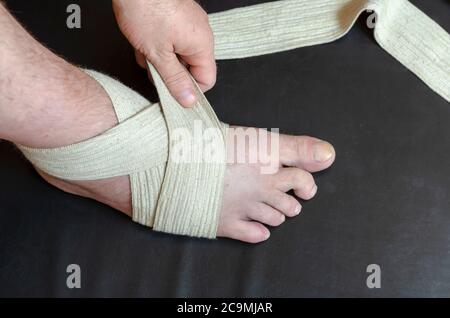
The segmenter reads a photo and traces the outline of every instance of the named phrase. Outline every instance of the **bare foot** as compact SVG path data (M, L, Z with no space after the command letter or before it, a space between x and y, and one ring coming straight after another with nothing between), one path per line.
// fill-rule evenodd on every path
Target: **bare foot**
M306 200L311 199L317 193L317 187L311 173L328 168L334 162L335 154L333 147L328 143L312 137L279 135L279 155L280 167L277 173L271 174L261 174L261 163L246 163L231 161L227 166L221 213L217 235L221 237L227 237L251 243L256 243L269 239L270 233L265 225L277 226L284 222L286 217L294 217L300 213L301 207L296 198L285 192L293 190L297 196ZM93 97L89 99L85 106L78 105L76 109L84 116L77 116L76 126L72 125L70 131L64 130L56 131L62 122L74 120L61 117L57 119L53 128L47 125L47 129L52 130L52 140L46 139L44 144L35 144L31 146L38 147L60 146L70 143L74 143L95 135L113 126L117 123L112 105L105 105L109 99L105 92L93 79L86 75L84 79L86 87L90 87L90 91L98 95L99 103L95 102ZM73 194L95 199L131 216L132 212L129 176L118 177L96 181L64 181L38 171L45 180L56 187ZM234 141L229 138L227 146L231 151L235 145ZM246 150L250 155L258 151L250 146ZM231 130L240 128L231 126Z
M222 207L217 236L227 237L251 243L256 243L269 239L270 233L265 225L278 226L284 222L287 217L293 217L299 214L302 207L295 197L286 193L290 190L294 190L295 195L301 199L308 200L314 197L318 189L311 172L323 170L329 167L335 159L335 151L329 143L312 137L302 136L276 135L279 139L279 160L280 166L277 172L272 174L262 173L262 169L265 165L261 163L237 163L233 161L227 165ZM228 138L227 151L236 146L234 142ZM251 143L247 152L254 153L259 152ZM260 136L267 133L264 129L256 129ZM274 138L274 134L270 133L268 138ZM231 127L230 129L243 129L238 127ZM230 131L228 136L232 136L234 132Z

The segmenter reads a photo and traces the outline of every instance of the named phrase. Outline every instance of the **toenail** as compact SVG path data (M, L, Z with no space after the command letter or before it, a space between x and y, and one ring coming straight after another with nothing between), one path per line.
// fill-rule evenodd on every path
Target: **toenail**
M334 151L333 147L327 142L323 141L319 141L313 145L313 153L314 159L318 162L325 162L329 160L333 157Z
M314 185L314 186L311 191L311 196L314 196L317 192L318 188L317 185Z
M298 204L295 209L294 213L296 214L294 215L298 215L301 211L302 208L300 204Z

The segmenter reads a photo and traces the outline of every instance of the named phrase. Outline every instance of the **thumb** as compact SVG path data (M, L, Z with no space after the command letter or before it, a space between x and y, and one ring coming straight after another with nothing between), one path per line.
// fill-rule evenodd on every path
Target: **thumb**
M161 76L172 96L184 107L193 107L197 101L197 97L195 91L193 82L187 69L180 62L176 54L169 54L160 58L156 61L151 61Z

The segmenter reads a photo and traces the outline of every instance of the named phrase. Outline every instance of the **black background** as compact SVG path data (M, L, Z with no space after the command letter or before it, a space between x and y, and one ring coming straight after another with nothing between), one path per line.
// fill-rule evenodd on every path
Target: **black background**
M334 43L242 60L220 61L217 85L207 96L221 119L232 124L270 128L278 126L283 133L316 135L333 143L337 151L337 161L329 171L316 175L319 191L315 199L304 204L303 214L273 230L269 241L254 246L226 239L212 241L179 237L153 232L102 204L67 194L45 183L7 142L0 142L0 296L184 296L198 297L269 296L275 297L386 296L450 296L450 105L376 44L363 16L347 36ZM38 39L73 63L102 71L114 76L152 100L156 100L154 89L133 59L133 51L116 26L109 0L43 1L6 1L12 12ZM417 0L412 2L446 29L450 31L449 0ZM246 0L203 0L202 5L210 12L262 2ZM82 289L71 290L66 287L66 266L73 263L80 264L82 272ZM380 264L382 273L382 289L375 290L366 288L366 266L373 263ZM71 3L80 4L82 12L82 28L71 30L66 27L66 6Z

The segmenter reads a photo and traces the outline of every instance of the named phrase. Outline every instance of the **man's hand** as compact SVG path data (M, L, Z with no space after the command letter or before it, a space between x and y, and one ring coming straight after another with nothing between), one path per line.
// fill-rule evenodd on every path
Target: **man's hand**
M194 0L113 0L113 7L120 29L134 47L136 51L136 59L140 66L146 67L145 59L149 60L156 68L165 82L172 95L177 99L180 104L186 107L193 106L197 100L194 88L194 84L190 78L188 71L192 74L202 90L207 91L214 86L216 79L216 66L214 56L214 47L213 34L209 24L206 12Z

